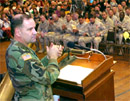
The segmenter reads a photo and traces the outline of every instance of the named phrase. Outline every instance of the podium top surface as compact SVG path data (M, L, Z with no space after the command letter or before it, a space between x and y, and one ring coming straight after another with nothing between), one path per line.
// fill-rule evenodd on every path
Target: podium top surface
M93 69L97 68L99 65L109 60L110 60L112 64L113 62L113 57L111 56L107 56L109 55L105 56L108 58L105 60L104 56L100 55L102 54L92 53L91 54L85 53L87 54L80 55L76 55L76 57L81 57L81 59L78 58L74 60L74 61L69 64L73 65L80 66ZM59 61L63 60L66 56L67 58L67 54L66 54L60 58ZM90 56L90 57L88 60L87 58ZM74 54L70 55L73 56L73 55ZM82 59L83 58L85 59Z

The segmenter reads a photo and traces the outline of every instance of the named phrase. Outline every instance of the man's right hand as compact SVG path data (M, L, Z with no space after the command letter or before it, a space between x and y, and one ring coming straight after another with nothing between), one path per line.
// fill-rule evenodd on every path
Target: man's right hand
M51 59L56 59L60 56L61 56L63 49L63 47L58 45L54 45L52 42L51 44L48 48L48 46L46 47L47 49L47 54L50 60Z

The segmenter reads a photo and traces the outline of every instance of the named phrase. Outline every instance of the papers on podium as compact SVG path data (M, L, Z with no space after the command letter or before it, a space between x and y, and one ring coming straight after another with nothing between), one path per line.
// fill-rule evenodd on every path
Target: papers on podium
M94 70L89 68L78 66L72 65L69 65L65 66L62 70L61 68L60 74L58 78L64 80L66 80L78 83L79 84L81 84L82 80L87 76Z

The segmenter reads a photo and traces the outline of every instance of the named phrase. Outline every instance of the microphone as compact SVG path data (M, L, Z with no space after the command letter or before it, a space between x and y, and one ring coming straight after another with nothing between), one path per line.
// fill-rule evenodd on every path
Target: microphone
M70 48L66 48L66 50L64 47L63 53L67 52L71 52L73 54L85 54L86 53L85 50L77 49Z
M92 51L91 50L90 48L81 46L74 44L74 42L68 42L67 45L69 48L75 48L84 49L88 51Z
M68 41L67 46L71 48L76 48L83 49L89 51L94 51L99 53L103 55L105 59L107 59L104 53L103 54L100 50L88 48L89 47L85 47L74 44L74 42L69 42Z

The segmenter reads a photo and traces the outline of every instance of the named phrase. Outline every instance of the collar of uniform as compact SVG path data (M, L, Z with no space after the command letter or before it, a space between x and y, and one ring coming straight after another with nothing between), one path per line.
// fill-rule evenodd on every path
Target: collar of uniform
M21 44L21 46L27 47L28 46L26 46L20 42L16 40L12 39L9 40L11 40L11 44L12 43L18 44L16 43ZM28 47L28 48L29 48L30 47Z

